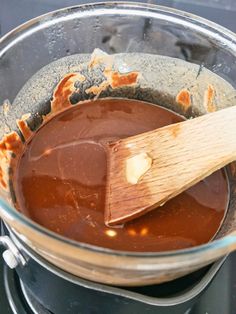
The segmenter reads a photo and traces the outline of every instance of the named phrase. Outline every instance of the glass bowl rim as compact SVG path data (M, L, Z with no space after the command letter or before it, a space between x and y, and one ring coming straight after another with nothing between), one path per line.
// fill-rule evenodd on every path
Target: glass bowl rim
M17 36L35 26L40 22L47 21L51 17L53 20L58 15L66 13L70 16L70 11L75 10L77 14L82 12L89 13L87 12L102 10L100 15L105 14L105 10L110 10L113 14L118 12L119 9L124 11L127 16L127 8L134 11L138 11L138 16L148 17L150 13L158 15L166 15L173 16L178 19L187 19L188 23L197 25L200 27L206 26L213 32L219 34L219 39L233 45L236 54L236 34L226 28L206 19L190 13L175 9L159 5L135 2L128 2L124 1L116 2L110 1L112 2L105 2L89 3L66 7L58 10L52 11L34 18L18 26L0 38L0 57L1 55L1 45L7 42L11 43L11 38L17 35ZM234 234L223 237L204 244L189 248L178 250L159 252L140 252L120 251L101 247L76 241L57 234L47 229L25 216L9 205L0 197L0 210L3 210L4 216L9 218L9 221L14 219L21 224L30 228L44 236L48 236L56 240L80 249L85 249L90 251L112 255L141 258L174 257L182 255L190 254L192 255L226 247L236 243L236 238ZM11 48L7 45L4 52ZM141 11L142 9L146 11Z

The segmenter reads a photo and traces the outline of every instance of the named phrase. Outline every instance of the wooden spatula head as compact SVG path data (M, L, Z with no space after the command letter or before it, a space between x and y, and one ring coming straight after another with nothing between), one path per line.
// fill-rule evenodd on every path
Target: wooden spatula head
M193 119L171 125L155 130L121 140L110 145L107 152L108 160L108 170L106 192L105 223L109 225L120 224L140 216L153 209L163 204L167 201L232 161L236 159L236 106L232 107Z

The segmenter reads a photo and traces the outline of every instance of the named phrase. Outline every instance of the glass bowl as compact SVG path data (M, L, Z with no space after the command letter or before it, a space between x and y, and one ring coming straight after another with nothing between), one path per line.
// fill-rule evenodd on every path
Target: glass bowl
M110 54L117 54L117 60L125 60L125 64L136 70L140 66L146 76L138 94L128 94L129 98L137 98L157 103L186 115L186 117L201 115L207 112L202 100L209 84L214 85L218 109L236 104L236 35L222 27L199 17L183 12L159 6L129 2L110 2L104 3L89 4L67 8L38 17L22 25L9 33L0 40L0 103L11 104L7 117L2 105L0 136L15 128L15 120L25 113L34 112L48 93L64 73L72 71L74 64L69 62L66 67L60 67L60 59L69 56L75 62L78 53L77 66L86 61L96 47ZM235 221L236 213L236 167L233 163L227 167L231 191L229 208L222 226L215 239L207 244L188 249L159 253L138 253L115 251L73 241L47 230L29 219L13 208L6 192L1 189L0 214L11 230L20 240L50 262L66 271L91 280L114 285L132 286L158 283L174 279L211 263L235 249L236 245ZM194 90L192 110L184 113L176 101L175 94L184 87ZM51 62L55 62L58 72L48 79L42 74L39 84L33 89L26 84L35 73ZM162 72L162 81L158 80L158 71ZM117 90L114 97L120 97L121 93ZM32 92L24 96L30 87ZM155 87L156 81L160 83L159 87ZM118 66L124 65L118 61Z

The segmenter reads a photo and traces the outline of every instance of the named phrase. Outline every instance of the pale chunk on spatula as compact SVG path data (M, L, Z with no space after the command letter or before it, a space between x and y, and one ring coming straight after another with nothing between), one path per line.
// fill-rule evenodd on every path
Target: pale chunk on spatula
M108 161L106 194L105 217L105 224L110 225L121 224L140 216L151 210L156 208L214 172L236 159L236 106L235 106L199 117L134 136L111 143L108 147L107 155Z

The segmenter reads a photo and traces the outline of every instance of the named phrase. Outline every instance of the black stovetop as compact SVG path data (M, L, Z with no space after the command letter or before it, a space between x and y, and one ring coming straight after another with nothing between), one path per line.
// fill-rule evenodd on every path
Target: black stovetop
M236 253L232 253L227 259L216 276L206 290L201 296L193 308L182 314L236 314L236 274L234 270L236 269ZM63 7L83 3L86 1L76 0L9 0L0 0L0 36L1 36L20 24L34 17L42 14ZM236 6L233 0L210 0L206 1L202 0L195 1L189 0L162 0L158 1L150 1L148 2L169 6L196 14L216 22L236 32L236 24L235 20L236 12ZM2 251L0 247L0 314L27 314L32 313L27 306L24 300L17 277L14 271L7 269L4 265L2 257L1 259ZM11 286L13 290L13 301L16 308L15 313L11 308L7 295L6 282L3 281L9 280L7 286ZM94 3L99 1L93 0ZM157 314L160 312L157 309Z

